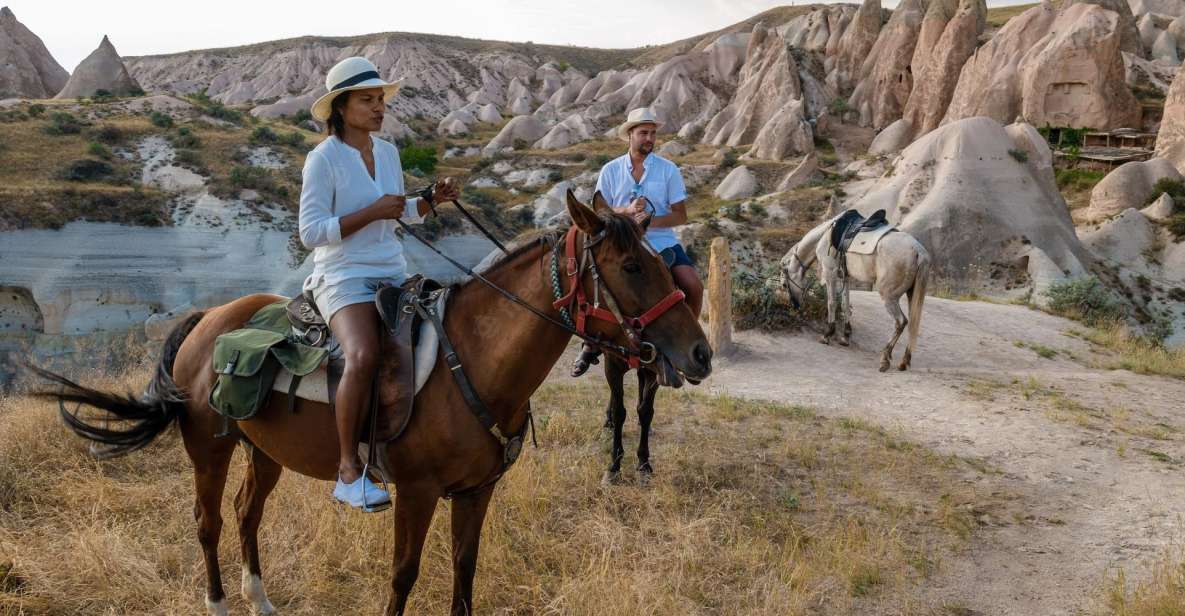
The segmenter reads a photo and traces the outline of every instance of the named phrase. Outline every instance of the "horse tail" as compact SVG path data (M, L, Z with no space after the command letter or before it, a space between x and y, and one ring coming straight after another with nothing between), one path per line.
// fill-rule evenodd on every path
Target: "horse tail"
M80 385L65 377L32 365L28 367L39 376L62 386L59 392L43 391L33 392L34 397L57 398L61 420L77 435L105 446L95 455L101 458L114 457L135 451L149 444L168 428L184 411L185 393L175 384L172 374L179 347L205 314L199 312L188 317L171 331L165 343L153 377L141 396L123 395L101 391ZM106 419L101 426L90 422L65 409L67 401L91 406L108 411L119 422L131 422L126 428L108 427Z
M928 253L924 249L918 253L917 268L912 286L909 292L909 339L906 351L912 356L919 333L923 306L931 263Z

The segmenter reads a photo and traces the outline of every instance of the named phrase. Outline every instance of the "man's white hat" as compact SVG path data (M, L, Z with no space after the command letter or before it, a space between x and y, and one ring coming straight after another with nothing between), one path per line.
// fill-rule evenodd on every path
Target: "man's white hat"
M621 139L628 141L630 131L635 127L642 124L654 124L656 129L661 128L661 124L651 109L647 107L633 109L628 115L626 120L619 128L618 134Z
M362 57L351 57L343 60L332 67L326 77L326 88L328 92L316 100L311 109L311 115L317 120L323 122L330 118L332 101L340 94L352 90L372 88L383 88L387 100L399 90L400 81L389 83L382 79L373 63Z

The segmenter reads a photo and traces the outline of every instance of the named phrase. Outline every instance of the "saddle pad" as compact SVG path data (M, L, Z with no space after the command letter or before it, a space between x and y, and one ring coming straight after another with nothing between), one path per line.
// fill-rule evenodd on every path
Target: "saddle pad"
M892 225L885 225L872 230L859 232L855 237L846 252L852 254L870 255L874 253L875 249L881 238L897 228Z
M414 354L415 376L415 390L417 394L426 383L436 363L439 345L438 334L430 322L424 321L419 324L418 340ZM296 390L296 398L329 404L327 372L323 364L321 367L301 378ZM292 381L292 373L281 367L274 380L272 390L287 394ZM446 305L442 300L446 297L442 294L437 301L437 310L443 321ZM330 345L335 347L336 341L331 339Z

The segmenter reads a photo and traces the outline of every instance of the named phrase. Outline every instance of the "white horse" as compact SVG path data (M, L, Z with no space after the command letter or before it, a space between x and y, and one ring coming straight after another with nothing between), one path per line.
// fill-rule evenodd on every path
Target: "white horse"
M828 345L836 331L836 300L838 295L842 303L845 327L838 343L847 346L851 332L851 312L848 278L868 283L881 295L887 311L895 321L896 331L884 349L879 370L883 372L890 367L893 349L907 324L910 328L908 345L898 369L908 369L918 335L924 298L930 266L930 258L924 247L912 236L899 230L892 231L882 237L871 255L847 253L845 257L846 277L841 275L837 251L830 244L831 230L837 219L833 218L809 231L781 260L781 279L796 310L801 309L807 270L814 261L818 261L827 296L828 329L820 341ZM909 314L907 319L899 304L901 295L909 296Z

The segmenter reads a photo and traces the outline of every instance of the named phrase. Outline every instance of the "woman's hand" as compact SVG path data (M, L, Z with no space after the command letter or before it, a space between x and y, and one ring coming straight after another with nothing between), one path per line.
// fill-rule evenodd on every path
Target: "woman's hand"
M398 219L402 218L405 210L406 202L406 198L401 195L397 195L385 194L370 207L374 208L378 219Z
M449 177L437 182L433 188L433 200L435 204L439 204L458 199L459 191L455 178Z

